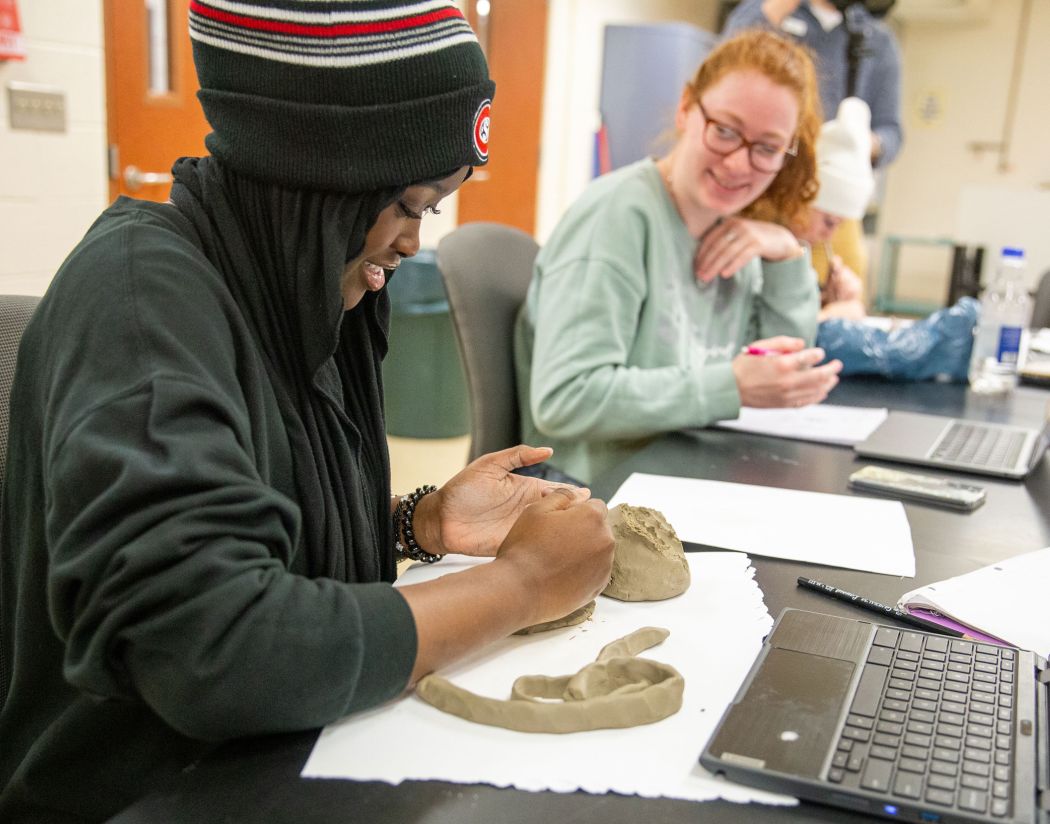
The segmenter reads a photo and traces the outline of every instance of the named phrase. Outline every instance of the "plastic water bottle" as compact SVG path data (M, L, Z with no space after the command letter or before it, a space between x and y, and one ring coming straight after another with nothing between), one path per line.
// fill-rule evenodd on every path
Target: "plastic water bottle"
M980 316L975 331L969 371L969 383L972 391L981 394L1009 393L1017 384L1022 341L1030 316L1030 300L1025 281L1025 261L1023 249L1003 247L994 279L982 294Z

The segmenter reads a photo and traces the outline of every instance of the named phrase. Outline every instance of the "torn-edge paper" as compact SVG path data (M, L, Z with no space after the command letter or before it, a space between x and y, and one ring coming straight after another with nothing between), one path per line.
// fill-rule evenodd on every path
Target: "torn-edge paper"
M680 597L658 602L627 603L600 596L593 617L582 624L538 635L510 637L441 674L463 687L483 695L506 698L514 679L523 674L562 674L578 671L606 644L642 626L667 627L670 637L644 654L676 667L686 679L682 710L659 722L628 729L598 730L560 735L525 733L477 724L444 714L411 694L377 709L349 717L324 729L301 774L305 777L387 781L428 780L486 784L532 791L615 793L702 801L720 798L790 805L795 799L733 784L715 777L699 765L697 758L750 668L772 623L747 556L736 553L713 552L688 554L693 584ZM452 556L438 564L409 568L398 583L416 583L487 561Z

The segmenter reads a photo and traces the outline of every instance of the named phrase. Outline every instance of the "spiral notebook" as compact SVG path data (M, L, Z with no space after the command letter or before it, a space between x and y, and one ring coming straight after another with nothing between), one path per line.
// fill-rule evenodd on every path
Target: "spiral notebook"
M1043 656L1050 656L1050 605L1045 596L1046 583L1050 578L1050 547L1011 558L962 575L915 589L902 595L896 607L910 612L920 610L923 617L940 615L961 626Z

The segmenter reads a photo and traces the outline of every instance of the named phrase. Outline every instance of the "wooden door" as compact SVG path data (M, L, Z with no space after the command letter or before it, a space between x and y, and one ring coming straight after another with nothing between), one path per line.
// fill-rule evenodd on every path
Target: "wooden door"
M479 220L500 222L533 234L535 229L547 22L547 0L487 0L488 16L478 17L476 0L467 3L467 16L485 49L491 75L497 86L491 121L490 158L459 191L458 220L460 224Z
M203 138L210 130L196 97L198 86L193 63L188 26L188 0L104 0L108 140L111 199L121 194L158 201L166 200L169 194L171 165L180 156L200 156L206 153Z

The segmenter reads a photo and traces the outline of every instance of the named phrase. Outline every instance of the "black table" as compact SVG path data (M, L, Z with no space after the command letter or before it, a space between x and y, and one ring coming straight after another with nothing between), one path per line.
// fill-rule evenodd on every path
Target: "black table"
M620 822L738 822L871 821L864 816L808 804L786 808L711 802L702 803L606 795L534 793L440 782L405 782L397 787L377 782L302 779L298 776L318 734L314 732L252 739L225 745L159 792L150 795L113 820L122 824L154 822L351 822L502 823L559 821L577 824L616 824ZM803 574L890 604L906 590L1050 544L1050 459L1045 459L1024 482L979 479L988 491L987 503L973 513L961 513L919 504L906 504L916 552L917 576L909 579L772 559L752 558L767 607L774 616L788 606L871 620L871 615L795 586L796 577ZM847 475L865 463L847 448L717 430L700 430L663 436L593 486L595 493L608 498L631 472L638 471L845 494ZM960 385L906 384L851 378L835 389L829 402L858 406L878 406L1040 426L1050 397L1047 390L1022 387L1008 399L978 399ZM706 547L686 545L693 552Z

